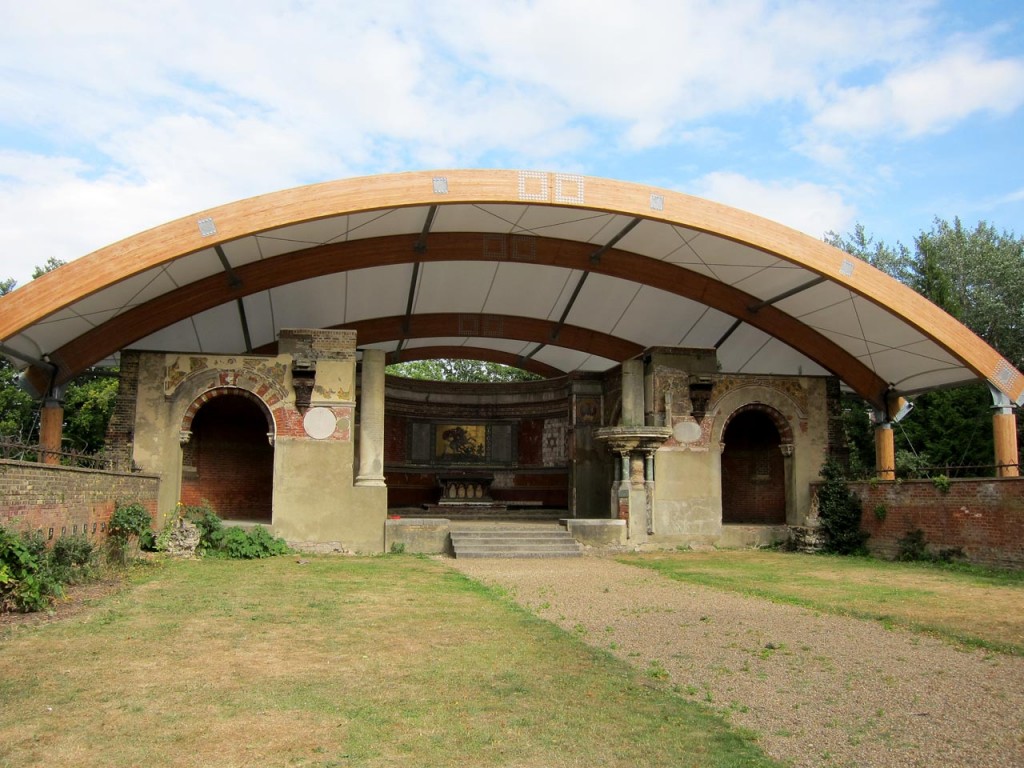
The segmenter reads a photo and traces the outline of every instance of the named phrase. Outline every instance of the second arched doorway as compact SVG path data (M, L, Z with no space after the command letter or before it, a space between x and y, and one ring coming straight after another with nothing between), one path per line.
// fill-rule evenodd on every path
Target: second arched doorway
M775 421L765 409L751 408L735 414L728 423L723 436L724 450L722 456L722 524L739 524L778 525L786 523L786 487L784 458L782 452L783 438Z

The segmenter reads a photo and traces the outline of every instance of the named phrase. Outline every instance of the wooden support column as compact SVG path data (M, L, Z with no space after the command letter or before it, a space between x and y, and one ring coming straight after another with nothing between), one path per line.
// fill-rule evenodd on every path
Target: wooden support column
M60 463L60 453L62 441L63 417L64 413L62 400L50 397L46 399L40 414L40 449L38 461L47 464L56 465Z
M887 420L877 420L874 431L875 443L876 477L881 480L895 480L895 456L894 439L891 422Z
M1016 417L1013 404L1005 394L990 385L990 389L993 399L993 427L996 471L997 477L1019 477L1019 460Z

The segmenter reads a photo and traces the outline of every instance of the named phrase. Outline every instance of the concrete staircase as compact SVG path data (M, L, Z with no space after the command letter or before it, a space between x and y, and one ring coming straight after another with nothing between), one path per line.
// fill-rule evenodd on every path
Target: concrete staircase
M520 528L478 528L452 529L450 534L456 558L524 558L579 557L582 553L582 548L565 529L552 526L535 526Z

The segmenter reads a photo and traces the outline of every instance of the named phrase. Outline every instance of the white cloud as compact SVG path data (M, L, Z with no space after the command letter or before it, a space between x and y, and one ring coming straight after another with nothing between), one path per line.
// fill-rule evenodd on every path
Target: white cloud
M1009 114L1024 105L1024 59L992 59L973 47L948 52L938 58L892 72L882 82L868 86L839 90L815 118L814 125L836 133L863 136L893 133L909 137L944 131L957 122L977 112L989 112L1001 115Z
M474 2L448 4L438 31L461 57L498 80L515 80L549 91L552 100L576 111L623 123L626 143L641 147L664 139L670 125L685 125L722 111L748 110L774 102L802 103L816 99L818 89L831 77L869 61L889 61L909 45L924 22L919 6L900 4L789 3L650 0L615 6L614 12L593 12L594 6L570 0L542 0L535 3L494 5Z
M691 188L693 193L773 220L818 238L829 231L844 232L850 229L856 218L856 209L844 200L840 191L817 184L797 181L761 181L731 172L714 172L694 181Z

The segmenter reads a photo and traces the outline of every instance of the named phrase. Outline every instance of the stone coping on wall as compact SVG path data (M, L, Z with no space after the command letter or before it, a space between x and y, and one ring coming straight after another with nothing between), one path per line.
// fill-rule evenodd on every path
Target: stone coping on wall
M9 459L0 459L0 467L10 466L47 472L56 471L78 473L85 475L99 475L153 479L160 480L160 475L156 473L137 471L110 470L97 468L83 467L76 467L57 464L46 464L38 462Z

